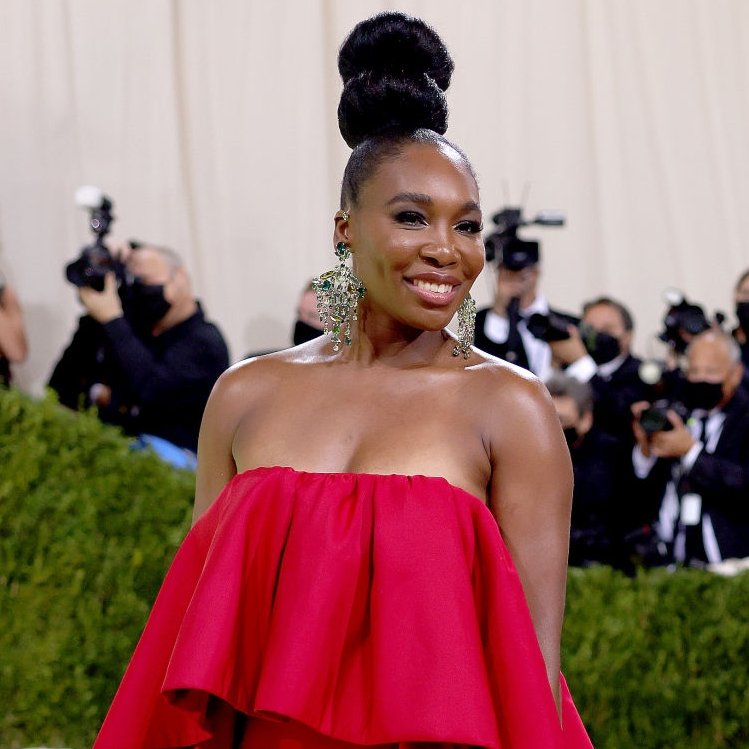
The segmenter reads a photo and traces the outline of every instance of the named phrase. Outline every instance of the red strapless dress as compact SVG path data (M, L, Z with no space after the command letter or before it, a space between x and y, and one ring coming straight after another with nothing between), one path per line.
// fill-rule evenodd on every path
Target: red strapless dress
M386 746L484 747L490 749L580 749L592 747L564 682L562 730L520 581L493 515L480 500L440 478L419 476L307 473L278 467L253 469L234 477L185 539L167 575L140 640L94 746L98 749L155 749L179 747L265 749L315 747Z

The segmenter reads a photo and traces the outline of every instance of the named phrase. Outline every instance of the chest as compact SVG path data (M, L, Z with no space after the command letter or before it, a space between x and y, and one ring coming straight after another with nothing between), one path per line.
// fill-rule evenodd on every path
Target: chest
M248 465L281 464L312 470L330 470L434 475L443 476L473 467L485 459L479 428L466 400L467 395L458 379L414 372L401 373L397 376L360 377L324 372L318 376L280 381L242 424L234 442L235 459Z

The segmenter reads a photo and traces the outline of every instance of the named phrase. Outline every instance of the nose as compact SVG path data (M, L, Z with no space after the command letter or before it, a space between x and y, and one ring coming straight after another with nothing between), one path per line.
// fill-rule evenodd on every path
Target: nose
M458 262L460 255L453 243L448 231L439 229L435 227L428 237L424 237L425 241L421 248L420 255L425 262L436 267L448 267L454 265Z

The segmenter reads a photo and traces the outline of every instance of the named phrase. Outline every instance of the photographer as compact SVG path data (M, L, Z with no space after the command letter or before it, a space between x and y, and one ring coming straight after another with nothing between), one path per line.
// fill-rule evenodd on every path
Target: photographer
M16 293L6 282L4 276L0 272L0 385L8 386L11 381L11 363L19 363L25 360L27 353L27 344L21 307Z
M132 435L153 435L181 448L196 452L198 433L203 410L213 384L228 365L228 352L221 333L213 324L206 321L199 303L194 299L188 274L181 259L170 249L154 246L138 246L124 258L122 279L112 269L104 275L102 291L79 283L79 298L87 312L53 372L49 384L59 395L60 402L71 408L95 405L103 421L120 426Z
M668 559L695 565L719 562L727 558L749 556L749 398L739 386L743 369L738 344L728 335L718 330L709 330L694 337L686 351L687 371L680 398L690 417L685 421L679 414L677 405L666 411L666 424L659 424L646 402L633 405L633 429L637 444L633 451L633 464L644 494L661 499L657 515L657 532Z
M503 240L501 253L497 260L495 300L492 307L479 310L476 319L475 346L483 351L530 370L544 381L552 374L552 360L559 348L567 345L567 341L555 341L550 343L529 330L529 319L533 316L548 316L552 314L570 324L575 324L576 318L550 309L548 302L538 288L540 275L539 244L512 236Z
M627 454L618 441L598 428L593 420L593 395L591 386L557 372L546 383L562 427L570 452L574 474L574 485L570 537L569 565L588 566L595 563L606 564L620 568L624 567L623 538L625 531L631 530L631 525L627 525L627 486L623 475L630 473L627 469Z

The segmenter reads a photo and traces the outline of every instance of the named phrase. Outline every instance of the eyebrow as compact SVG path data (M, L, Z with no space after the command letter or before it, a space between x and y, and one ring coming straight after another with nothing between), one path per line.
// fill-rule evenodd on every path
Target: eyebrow
M434 201L429 194L403 192L396 195L388 201L387 206L397 203L404 202L409 202L424 205L432 205ZM473 210L481 212L480 207L476 201L468 200L460 207L459 212L461 213Z

